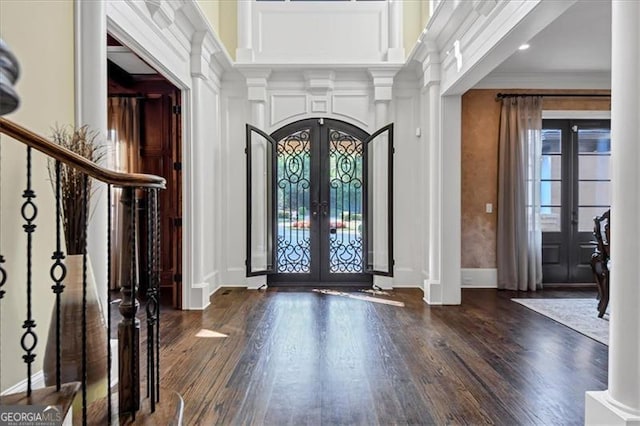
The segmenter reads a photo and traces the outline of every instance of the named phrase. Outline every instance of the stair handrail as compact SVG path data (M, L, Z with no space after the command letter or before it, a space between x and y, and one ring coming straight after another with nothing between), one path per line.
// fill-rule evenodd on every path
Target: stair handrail
M155 188L166 189L166 180L162 177L148 174L130 173L118 172L104 168L72 151L61 146L16 123L5 118L0 118L0 133L3 133L61 162L79 170L91 177L105 183L120 187Z

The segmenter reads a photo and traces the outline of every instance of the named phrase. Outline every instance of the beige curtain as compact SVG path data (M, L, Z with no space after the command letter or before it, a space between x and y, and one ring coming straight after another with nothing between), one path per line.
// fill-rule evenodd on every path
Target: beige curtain
M499 146L498 190L497 264L498 268L498 288L512 290L535 290L542 287L542 236L540 224L540 175L541 155L542 97L512 97L503 99L500 123Z
M108 98L108 123L109 133L113 148L111 168L119 171L131 173L139 171L140 135L139 104L137 99L125 97ZM117 289L120 281L121 261L119 254L121 250L120 244L122 240L123 224L123 207L120 202L121 194L121 188L112 188L112 203L111 207L113 224L111 232L112 272L111 289Z
M139 110L138 100L135 98L122 97L118 98L109 98L108 103L108 127L114 134L115 149L114 156L114 166L120 171L132 173L137 172L139 168L140 135Z

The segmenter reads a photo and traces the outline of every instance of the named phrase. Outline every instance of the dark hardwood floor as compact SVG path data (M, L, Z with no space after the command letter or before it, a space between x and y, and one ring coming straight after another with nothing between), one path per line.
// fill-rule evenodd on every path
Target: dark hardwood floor
M163 311L162 324L162 386L178 391L185 399L185 425L242 424L274 425L329 424L387 425L392 424L480 424L535 425L583 424L585 390L605 390L607 381L607 347L509 300L513 297L595 297L595 291L553 290L530 294L491 290L464 290L462 306L429 307L422 300L422 291L410 289L396 290L381 298L404 302L402 307L297 289L257 291L226 288L214 293L211 306L202 312ZM225 338L195 336L202 329L227 334Z

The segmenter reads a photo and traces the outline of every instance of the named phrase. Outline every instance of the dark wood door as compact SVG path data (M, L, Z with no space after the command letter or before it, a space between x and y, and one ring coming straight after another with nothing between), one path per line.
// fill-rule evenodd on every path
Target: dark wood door
M541 198L543 281L547 283L593 283L593 276L589 262L594 249L593 240L593 218L602 214L610 207L610 126L609 120L544 120L542 137Z
M181 290L182 256L182 208L181 140L180 92L174 91L167 93L150 93L143 99L141 110L142 115L140 161L140 172L163 176L167 181L167 188L160 193L161 274L160 278L161 296L162 303L169 303L176 308L180 308L182 304ZM145 233L140 234L141 246L145 245Z

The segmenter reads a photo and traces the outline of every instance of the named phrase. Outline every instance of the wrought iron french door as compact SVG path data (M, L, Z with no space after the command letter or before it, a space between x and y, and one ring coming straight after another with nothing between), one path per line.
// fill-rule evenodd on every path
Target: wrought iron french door
M307 119L290 124L269 135L252 126L247 126L247 276L269 273L269 284L318 285L369 285L372 281L372 274L392 275L393 262L392 241L392 179L393 125L389 125L372 135L348 123L330 119Z

